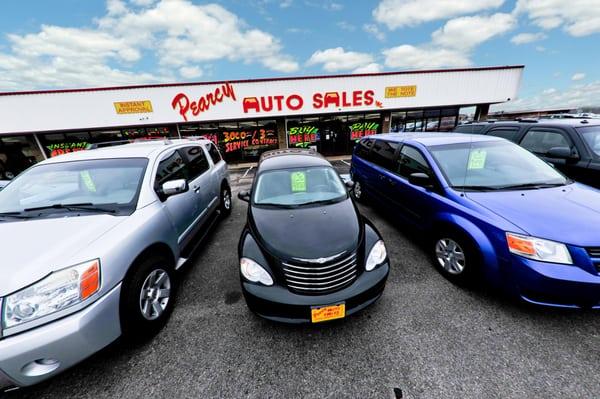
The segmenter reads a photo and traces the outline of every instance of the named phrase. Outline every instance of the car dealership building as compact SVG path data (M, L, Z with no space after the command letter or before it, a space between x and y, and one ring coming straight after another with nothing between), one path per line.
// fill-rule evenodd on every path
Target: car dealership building
M216 142L229 162L254 161L264 150L292 147L313 147L325 155L350 154L356 141L364 136L391 131L449 131L457 125L460 107L476 106L476 117L486 117L490 104L504 102L516 98L524 66L493 67L394 72L366 74L243 80L232 81L26 92L0 93L0 180L11 178L33 163L64 153L86 149L92 144L137 139L204 136Z

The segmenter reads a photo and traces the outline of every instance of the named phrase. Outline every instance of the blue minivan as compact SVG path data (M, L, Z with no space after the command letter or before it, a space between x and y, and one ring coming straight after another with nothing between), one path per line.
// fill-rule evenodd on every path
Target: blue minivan
M386 213L399 220L409 229L423 232L430 242L428 251L439 271L454 283L467 284L482 278L497 287L528 302L548 306L600 308L600 191L570 180L536 156L521 147L502 138L477 135L435 133L410 134L402 133L372 136L358 141L352 158L351 175L355 183L353 193L357 201L370 201L382 206Z

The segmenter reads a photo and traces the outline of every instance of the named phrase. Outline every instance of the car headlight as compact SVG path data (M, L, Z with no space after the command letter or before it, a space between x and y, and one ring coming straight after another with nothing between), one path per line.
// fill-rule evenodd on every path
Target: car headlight
M385 245L383 240L379 240L373 246L367 258L365 267L366 271L371 271L381 264L385 261L387 257L387 253Z
M262 284L266 286L270 286L273 285L273 280L269 273L260 265L254 261L250 259L246 258L240 258L240 265L241 275L249 281Z
M46 316L82 302L98 291L100 286L100 262L96 259L69 268L54 272L47 277L31 286L6 297L4 301L3 318L3 327L8 328Z
M572 264L572 258L565 244L538 238L510 233L506 233L509 250L512 253L528 258L545 262L565 264Z

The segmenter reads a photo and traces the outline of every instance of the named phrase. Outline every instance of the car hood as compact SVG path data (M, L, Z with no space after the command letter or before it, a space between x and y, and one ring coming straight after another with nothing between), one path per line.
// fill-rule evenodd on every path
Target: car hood
M531 235L542 238L579 246L600 246L600 191L580 184L576 183L567 186L552 188L533 190L468 193L467 197L502 217Z
M308 207L292 209L252 208L251 221L254 235L270 254L284 260L292 258L313 259L330 257L348 251L354 251L358 247L362 226L357 212L351 200L348 199L337 203L323 206Z
M0 222L0 293L0 297L21 289L41 279L53 271L71 266L73 262L84 261L88 259L77 259L78 252L123 221L127 217L121 217L104 215L88 215L75 217L49 218L12 222Z

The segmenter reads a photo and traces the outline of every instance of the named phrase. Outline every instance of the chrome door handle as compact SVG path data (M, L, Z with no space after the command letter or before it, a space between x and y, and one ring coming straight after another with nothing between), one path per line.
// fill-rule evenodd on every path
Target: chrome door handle
M195 193L199 193L201 189L201 187L199 186L195 187L194 186L194 191Z

